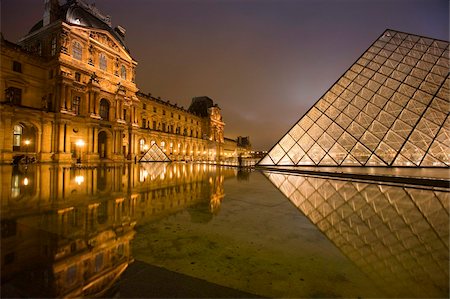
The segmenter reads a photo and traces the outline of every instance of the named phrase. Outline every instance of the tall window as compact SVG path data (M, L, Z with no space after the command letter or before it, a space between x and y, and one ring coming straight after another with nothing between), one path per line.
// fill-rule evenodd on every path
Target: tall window
M51 56L55 56L56 54L57 45L57 41L56 37L53 37L51 41Z
M140 151L142 154L145 150L145 141L144 139L140 139L139 143L140 147Z
M101 116L103 120L109 120L109 107L110 107L109 103L106 99L102 99L100 102L100 116Z
M21 105L22 93L22 89L14 87L10 87L5 90L6 94L5 94L7 99L10 102L16 105Z
M72 109L75 114L78 115L80 114L80 108L81 98L79 96L75 96L72 101Z
M147 127L147 122L146 118L142 118L142 127L145 128Z
M122 65L121 68L121 78L125 80L126 80L127 76L126 69L124 65Z
M42 54L42 46L41 42L38 42L36 46L36 51L39 56L43 55Z
M22 133L23 132L22 129L23 129L22 126L18 125L16 125L14 126L13 135L13 150L20 150L21 141Z
M76 41L73 43L73 47L72 52L74 58L78 60L82 60L82 47L80 43Z
M106 57L102 52L99 56L99 65L100 69L106 71L107 69L107 61Z
M13 71L16 72L22 73L22 65L21 63L17 61L13 61Z

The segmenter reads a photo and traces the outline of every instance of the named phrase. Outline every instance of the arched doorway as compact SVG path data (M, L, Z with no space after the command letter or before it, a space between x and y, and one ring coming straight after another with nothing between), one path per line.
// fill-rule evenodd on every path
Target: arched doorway
M98 135L98 148L99 158L103 159L106 158L107 158L107 134L105 131L101 131Z

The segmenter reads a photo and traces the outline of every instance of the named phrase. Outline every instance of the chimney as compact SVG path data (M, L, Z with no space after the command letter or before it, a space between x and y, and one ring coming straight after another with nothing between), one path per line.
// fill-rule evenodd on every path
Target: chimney
M48 25L56 20L58 16L59 4L59 0L44 0L44 7L43 22L43 26L47 26Z

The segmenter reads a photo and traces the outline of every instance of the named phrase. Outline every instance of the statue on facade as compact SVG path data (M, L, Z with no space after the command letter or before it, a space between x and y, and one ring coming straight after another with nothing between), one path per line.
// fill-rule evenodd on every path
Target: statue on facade
M98 77L95 72L93 72L90 77L89 82L90 83L94 82L98 84L100 83Z

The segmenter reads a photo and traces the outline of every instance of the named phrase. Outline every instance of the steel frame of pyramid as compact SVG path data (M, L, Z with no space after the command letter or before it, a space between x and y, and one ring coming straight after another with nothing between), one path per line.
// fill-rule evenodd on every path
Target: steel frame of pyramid
M387 29L276 144L257 165L264 166L383 166L428 167L450 167L450 113L449 45L447 41L437 40Z
M139 162L171 162L170 158L168 157L156 143L153 143L147 151L139 160Z

